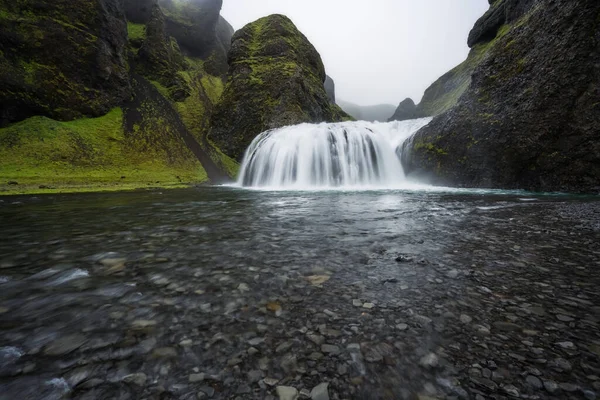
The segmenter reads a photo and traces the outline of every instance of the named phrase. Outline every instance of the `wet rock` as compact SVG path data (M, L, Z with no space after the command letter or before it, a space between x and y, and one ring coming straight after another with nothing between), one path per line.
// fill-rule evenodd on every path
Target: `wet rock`
M571 383L560 383L559 386L560 389L566 392L571 393L577 392L579 390L579 386Z
M175 348L169 347L165 347L163 348L159 348L155 349L152 353L152 357L155 358L173 358L177 357L177 351Z
M299 396L299 393L297 389L292 387L286 386L279 386L276 388L276 392L280 400L297 400Z
M421 366L428 368L433 368L437 367L439 363L439 359L437 355L433 353L430 353L421 358L419 362Z
M408 329L408 325L404 323L401 323L396 325L396 328L401 331L404 331Z
M122 378L123 383L127 383L142 387L143 386L144 386L147 380L147 378L146 374L142 373L136 373L128 375L127 375Z
M203 373L198 373L194 374L190 374L188 378L188 382L190 383L194 383L203 382L205 379L205 374Z
M472 322L472 317L469 316L465 314L461 314L459 320L464 324L468 324Z
M559 388L558 384L556 382L548 380L544 380L546 381L543 381L543 385L546 391L550 393L555 393Z
M312 400L328 400L330 399L329 395L328 390L329 383L322 383L314 387L311 391L311 396Z
M75 334L73 335L65 336L51 343L45 348L44 353L50 356L60 356L68 354L78 349L84 345L87 340L85 336L80 334Z
M567 341L563 341L565 342L559 342L555 343L555 346L559 347L566 350L576 350L576 347L573 342Z
M512 397L516 397L516 398L520 397L520 395L519 391L515 386L511 385L503 385L502 387L502 391L508 395Z
M361 306L366 309L372 309L376 306L375 305L374 303L365 303Z
M310 341L319 346L323 344L325 341L325 337L315 334L308 334L307 337Z
M528 375L526 379L526 384L530 387L535 390L539 390L543 388L544 387L542 381L537 377L532 375Z
M251 383L255 383L260 381L263 377L264 375L262 371L260 370L252 370L247 373L247 377L249 382Z
M340 350L338 346L329 344L323 344L321 347L321 352L327 354L332 355L336 355L340 353Z

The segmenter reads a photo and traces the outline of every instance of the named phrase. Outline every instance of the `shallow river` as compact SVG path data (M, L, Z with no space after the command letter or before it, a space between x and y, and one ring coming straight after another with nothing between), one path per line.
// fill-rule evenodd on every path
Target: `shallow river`
M464 398L596 399L600 392L600 200L593 198L514 193L393 191L351 192L268 192L208 187L176 191L0 198L0 399L273 399L290 387L315 399L365 399Z

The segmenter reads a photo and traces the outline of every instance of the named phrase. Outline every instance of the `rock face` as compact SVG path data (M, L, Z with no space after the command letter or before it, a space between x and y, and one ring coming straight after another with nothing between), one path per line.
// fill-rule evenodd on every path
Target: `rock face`
M222 98L212 119L210 138L229 156L238 160L242 158L245 150L256 136L263 131L284 126L306 122L340 121L349 118L339 107L329 101L324 86L326 74L320 55L308 40L287 17L280 15L271 15L249 24L234 34L229 59L229 68L228 81Z
M17 2L0 1L0 170L0 175L14 181L26 181L33 185L96 186L90 179L113 183L122 182L129 188L159 183L177 184L204 181L208 177L216 181L236 174L237 165L205 139L210 116L223 91L223 75L227 72L226 47L233 33L231 27L218 15L222 2L196 0L185 3L150 0L99 0L57 1L26 0ZM179 32L186 46L183 52L178 40L168 32L174 20L187 27ZM201 41L194 35L203 35Z
M400 121L412 119L416 118L417 106L411 98L407 98L401 102L391 118L390 117L389 121Z
M335 83L333 79L329 76L327 74L324 84L327 95L329 99L332 103L336 103L335 87Z
M480 48L481 58L474 70L471 83L454 108L436 118L405 144L403 150L405 169L412 174L427 175L436 183L476 187L518 188L543 191L600 192L600 34L600 3L595 0L541 0L533 7L530 1L495 1L486 15L480 19L470 37L470 44Z
M24 0L19 2L1 1L0 6L0 71L0 127L33 115L43 115L59 119L71 119L83 116L99 116L105 114L112 108L130 95L127 65L127 32L124 12L121 0L82 0L80 6L73 6L73 1L63 0L48 2L36 0Z

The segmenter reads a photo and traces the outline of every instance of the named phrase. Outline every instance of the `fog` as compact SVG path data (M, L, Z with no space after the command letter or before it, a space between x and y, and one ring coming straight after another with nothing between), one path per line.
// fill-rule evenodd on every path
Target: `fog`
M489 7L488 0L368 0L224 0L222 14L236 30L261 17L275 13L287 15L309 39L321 54L328 74L335 80L337 98L363 105L386 103L397 104L408 96L419 102L425 89L439 77L464 60L468 53L467 36L474 23Z

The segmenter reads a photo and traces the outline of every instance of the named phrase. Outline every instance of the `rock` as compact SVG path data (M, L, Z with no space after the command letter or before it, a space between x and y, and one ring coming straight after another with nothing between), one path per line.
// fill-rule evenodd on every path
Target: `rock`
M311 399L314 400L328 400L330 399L328 391L328 383L321 383L312 389L311 394Z
M126 383L132 384L137 386L142 387L146 384L147 378L146 374L142 373L135 373L133 374L127 375L122 378L122 381Z
M571 383L561 383L558 385L561 390L562 390L569 393L577 392L579 390L579 386Z
M266 385L271 386L275 386L279 381L278 379L270 378L264 378L263 381Z
M321 352L326 353L324 354L336 355L340 353L340 350L338 346L329 344L325 344L321 345Z
M195 374L190 374L188 378L188 382L190 383L194 383L203 382L205 379L205 374L203 373L199 373Z
M543 385L546 391L550 393L555 393L558 389L559 388L557 383L553 381L545 380L544 382L543 380Z
M439 363L439 359L437 355L433 353L430 353L421 358L419 362L421 366L428 368L433 368L437 367Z
M229 55L229 65L228 82L221 100L212 117L210 137L224 153L235 159L240 160L248 146L258 134L267 130L305 122L335 122L350 118L339 107L329 101L323 83L326 78L325 70L319 54L312 45L287 17L280 15L271 15L249 24L235 33ZM257 58L261 59L260 68L254 63Z
M134 320L131 325L132 329L135 330L139 330L139 331L151 329L157 326L157 321L151 320Z
M502 387L502 391L508 395L512 397L516 397L516 398L520 397L520 395L519 391L515 386L511 385L503 385Z
M394 113L389 119L388 121L401 121L413 119L418 118L417 107L412 99L408 98L400 103Z
M363 303L363 302L357 299L354 299L352 304L354 305L352 306L358 307L362 307Z
M155 358L173 358L177 357L177 351L175 348L169 347L165 347L163 348L159 348L155 349L152 353L152 357Z
M328 98L330 102L334 103L336 102L335 89L335 85L334 81L330 76L326 75L326 78L324 83L324 87Z
M294 400L298 399L299 395L299 394L298 390L292 387L284 386L279 386L276 388L276 392L280 400Z
M464 324L468 324L472 322L472 317L469 316L464 314L461 314L460 317L460 321Z
M50 356L60 356L68 354L78 349L84 345L87 341L86 336L79 334L75 334L73 335L65 336L51 343L45 348L44 353Z
M242 292L246 292L250 291L250 287L245 283L240 283L237 288L238 290Z
M0 77L0 127L36 115L42 115L58 120L68 120L85 116L102 116L131 95L127 59L127 26L122 2L118 0L95 0L89 3L74 4L66 0L58 0L48 3L31 1L26 3L12 2L4 4L0 20L0 36L3 40L3 52L0 58L3 73ZM65 51L40 51L41 48ZM21 62L27 62L28 68L23 68ZM26 13L33 8L35 12Z
M559 342L555 343L555 346L559 347L566 350L575 350L576 348L576 347L573 342L567 341L563 342Z
M543 388L544 386L542 382L538 377L532 375L528 375L526 379L526 382L528 386L535 390L539 390Z
M408 329L408 325L404 323L401 323L396 325L396 328L401 331L404 331Z
M308 334L307 337L310 341L319 346L323 344L325 341L325 337L315 334Z
M373 309L375 306L375 304L371 303L364 303L362 306L363 308L368 309Z
M475 26L469 40L473 47L466 61L431 87L432 94L453 80L455 89L438 99L437 117L404 143L402 150L404 168L408 175L427 175L431 183L447 186L502 188L517 188L541 192L562 191L599 193L597 178L600 174L600 143L597 139L595 127L600 126L596 88L600 83L596 72L600 57L596 50L597 17L600 3L589 0L541 0L510 0L493 3L488 12ZM563 146L574 142L588 144L584 146ZM565 36L556 32L568 32Z
M521 329L523 328L516 324L508 322L504 322L500 321L498 322L494 322L493 325L494 328L500 331L509 332L517 332L523 330Z

